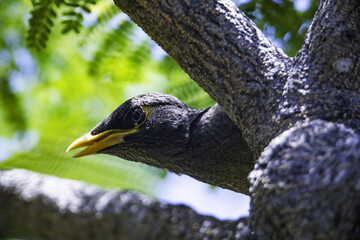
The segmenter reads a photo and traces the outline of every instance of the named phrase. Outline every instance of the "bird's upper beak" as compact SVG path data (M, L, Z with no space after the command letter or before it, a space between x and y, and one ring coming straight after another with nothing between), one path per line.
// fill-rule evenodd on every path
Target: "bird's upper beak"
M81 147L88 147L72 156L75 158L89 155L99 153L97 152L101 150L114 145L122 143L125 136L129 134L134 133L139 130L135 128L133 129L114 129L105 131L96 135L92 135L90 132L81 137L76 140L68 147L67 152Z

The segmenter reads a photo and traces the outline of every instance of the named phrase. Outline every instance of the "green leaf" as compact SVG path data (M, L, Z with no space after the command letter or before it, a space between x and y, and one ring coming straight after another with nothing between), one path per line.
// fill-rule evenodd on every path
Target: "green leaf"
M84 5L81 6L81 7L83 11L88 12L86 13L91 13L91 12L90 8Z
M72 11L63 12L62 15L65 16L75 16L78 14L76 12L71 10Z
M66 5L71 7L75 7L73 8L78 7L80 6L80 4L71 2L72 3L68 2L64 2L65 4Z

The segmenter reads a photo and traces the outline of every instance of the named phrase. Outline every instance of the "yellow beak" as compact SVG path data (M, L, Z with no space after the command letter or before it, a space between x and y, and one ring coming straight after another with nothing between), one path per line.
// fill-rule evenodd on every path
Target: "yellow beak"
M96 135L92 135L91 133L88 133L74 141L68 148L66 152L82 147L88 147L72 156L75 158L95 154L99 151L106 148L123 142L123 138L127 135L137 132L137 129L124 129L126 130L119 129L114 130L108 130L103 132Z

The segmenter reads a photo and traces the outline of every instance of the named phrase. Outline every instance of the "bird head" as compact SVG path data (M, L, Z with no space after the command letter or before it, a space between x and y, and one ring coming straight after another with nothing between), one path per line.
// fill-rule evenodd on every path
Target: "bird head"
M83 147L87 147L73 156L80 157L88 155L100 153L114 155L129 160L143 162L155 166L162 167L166 167L167 163L172 164L167 159L175 159L179 156L182 155L189 138L189 123L194 115L195 111L173 96L159 93L148 93L133 98L125 102L116 109L105 119L101 122L88 133L74 141L69 147L67 151Z
M80 157L95 154L108 154L132 161L141 162L155 167L164 168L176 173L183 173L205 182L244 193L248 193L248 186L247 175L252 170L253 164L252 153L243 138L240 130L217 104L210 108L200 110L192 109L173 96L159 93L147 93L133 98L125 102L116 109L105 119L96 126L88 133L74 141L69 147L67 151L83 147L85 148L73 156Z

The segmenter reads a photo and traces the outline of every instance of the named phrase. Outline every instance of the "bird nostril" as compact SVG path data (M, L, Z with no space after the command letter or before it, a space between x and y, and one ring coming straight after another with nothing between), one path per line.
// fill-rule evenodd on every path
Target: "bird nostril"
M91 135L95 135L99 134L99 131L95 130L93 130L89 133L91 133Z

